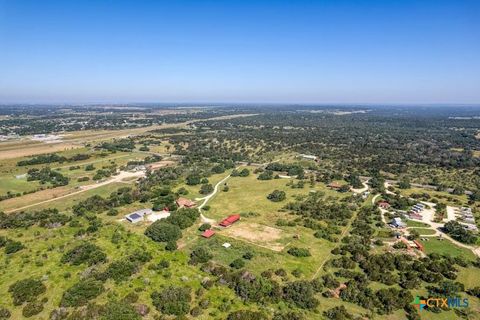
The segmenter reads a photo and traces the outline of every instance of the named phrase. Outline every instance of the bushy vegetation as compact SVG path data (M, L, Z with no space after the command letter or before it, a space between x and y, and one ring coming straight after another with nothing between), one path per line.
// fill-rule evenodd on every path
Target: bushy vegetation
M191 296L191 290L186 287L178 287L170 286L160 291L156 291L151 294L152 301L157 310L165 314L172 315L181 316L187 314L190 308Z
M478 238L470 231L465 229L462 224L461 224L456 221L450 221L446 223L445 222L444 229L446 233L447 233L453 238L458 241L469 244L474 244L476 243Z
M26 279L17 281L9 287L9 291L12 297L14 305L20 305L26 302L33 302L38 296L42 294L46 291L46 287L40 280L32 278L28 278Z
M79 265L84 263L90 266L98 263L105 262L107 257L105 253L97 246L91 243L85 242L73 248L64 254L62 258L62 263L69 263L73 265Z
M61 306L68 307L77 307L86 305L89 301L95 298L101 294L104 290L102 282L92 279L85 279L75 284L70 288L65 291L62 297L61 302Z

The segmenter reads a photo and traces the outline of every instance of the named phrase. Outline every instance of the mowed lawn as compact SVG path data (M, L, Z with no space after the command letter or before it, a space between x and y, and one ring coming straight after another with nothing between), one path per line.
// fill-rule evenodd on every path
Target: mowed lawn
M409 231L415 230L416 231L421 235L432 235L436 233L436 230L428 228L408 228Z

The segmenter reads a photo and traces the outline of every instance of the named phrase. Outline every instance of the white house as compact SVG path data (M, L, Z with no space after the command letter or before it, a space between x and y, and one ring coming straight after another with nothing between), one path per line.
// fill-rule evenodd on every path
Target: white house
M132 223L136 223L142 221L143 221L143 217L152 213L153 211L150 209L142 209L131 213L125 216L126 220Z

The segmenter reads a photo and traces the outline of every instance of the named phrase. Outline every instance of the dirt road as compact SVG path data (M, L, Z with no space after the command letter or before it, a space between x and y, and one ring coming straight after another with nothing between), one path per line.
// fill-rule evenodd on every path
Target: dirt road
M205 217L202 212L202 209L213 196L218 192L219 186L228 180L231 176L232 175L228 175L216 184L212 193L206 196L207 197L199 198L198 198L194 200L200 201L204 200L202 204L197 207L200 212L201 219L203 223L207 223L212 224L216 223L216 221L212 219Z
M117 175L107 180L93 184L89 185L81 186L78 191L75 191L62 196L46 200L25 206L9 210L4 212L9 213L19 211L50 202L56 201L75 195L112 183L117 182L122 182L126 179L137 178L143 177L146 173L142 171L134 172L130 172L122 171Z

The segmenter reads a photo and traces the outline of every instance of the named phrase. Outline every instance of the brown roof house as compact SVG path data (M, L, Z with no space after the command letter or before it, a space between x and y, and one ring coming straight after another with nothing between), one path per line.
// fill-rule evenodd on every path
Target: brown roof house
M193 201L186 198L183 198L181 197L177 199L176 202L179 208L183 208L183 207L187 208L191 208L196 206L196 203Z

